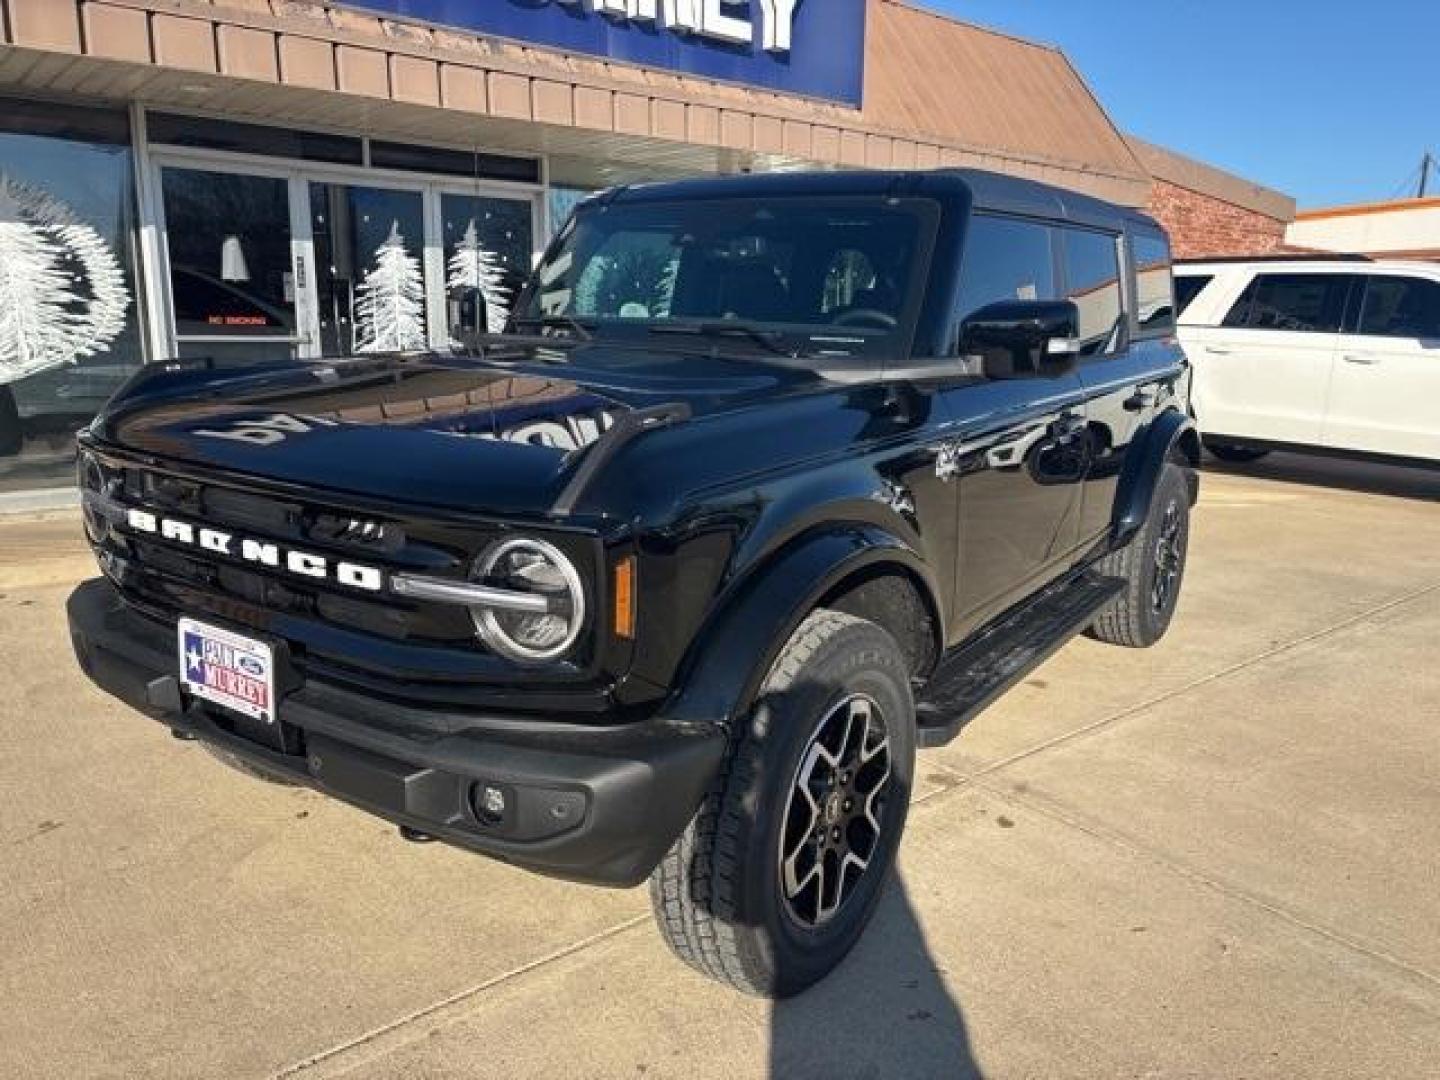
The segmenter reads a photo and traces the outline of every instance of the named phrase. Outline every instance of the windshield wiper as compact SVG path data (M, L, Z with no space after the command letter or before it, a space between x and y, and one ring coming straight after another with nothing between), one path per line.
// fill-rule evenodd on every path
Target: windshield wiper
M780 355L795 357L799 355L799 350L786 345L786 335L779 331L771 330L748 323L730 320L693 323L678 322L672 323L659 323L649 328L652 334L669 334L698 336L743 337L755 342Z
M574 337L587 342L593 340L593 335L589 326L570 315L548 315L512 318L511 323L518 328L528 326L546 329L568 329Z

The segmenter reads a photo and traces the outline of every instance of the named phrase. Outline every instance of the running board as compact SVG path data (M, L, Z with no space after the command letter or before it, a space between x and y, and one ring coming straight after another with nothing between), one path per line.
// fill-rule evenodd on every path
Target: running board
M1124 580L1087 572L1047 589L1031 602L994 623L981 634L943 658L917 700L918 745L923 748L942 746L954 739L970 721L1085 628L1124 591Z

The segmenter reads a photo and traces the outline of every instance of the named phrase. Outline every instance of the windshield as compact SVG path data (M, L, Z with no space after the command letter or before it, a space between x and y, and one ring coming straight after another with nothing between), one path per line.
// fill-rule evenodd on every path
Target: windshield
M771 198L592 204L580 208L537 269L533 287L514 320L518 329L571 326L600 336L629 332L704 338L707 348L727 342L753 353L759 347L794 355L844 356L888 352L909 341L938 210L932 202L912 198Z

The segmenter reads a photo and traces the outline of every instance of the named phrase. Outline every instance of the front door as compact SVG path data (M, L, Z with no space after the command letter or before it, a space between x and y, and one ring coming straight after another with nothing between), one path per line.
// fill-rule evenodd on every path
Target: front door
M955 415L954 435L941 450L937 471L959 489L954 639L960 638L1068 568L1077 543L1081 485L1087 468L1085 393L1078 374L1057 378L987 379L976 373L944 393L944 405ZM995 301L1057 299L1063 292L1057 269L1060 239L1054 228L1042 222L979 213L972 218L966 238L956 325L980 308ZM974 367L971 358L959 357L961 368Z
M315 182L309 183L309 211L315 263L314 286L319 355L338 358L362 353L422 350L430 344L430 316L426 278L424 197L421 191L388 189L343 183Z
M157 350L163 355L210 358L226 363L338 357L375 352L445 349L474 334L500 331L529 268L538 237L534 196L455 178L225 161L223 156L167 150L153 155L160 199L165 274L156 293L168 299L170 340Z
M1324 446L1440 461L1440 341L1440 281L1412 276L1368 275L1355 333L1343 336L1334 372L1323 436Z
M160 170L174 350L179 357L208 357L224 361L256 361L294 356L306 344L298 304L303 264L292 213L291 182L285 175L266 175L218 168L164 165Z

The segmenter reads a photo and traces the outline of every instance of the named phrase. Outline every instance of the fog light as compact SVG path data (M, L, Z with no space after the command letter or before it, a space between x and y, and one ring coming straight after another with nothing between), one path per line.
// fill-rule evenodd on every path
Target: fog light
M505 791L501 788L490 784L480 784L475 787L472 797L472 805L477 818L485 825L493 827L501 825L505 819L508 801Z

